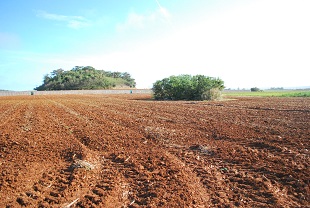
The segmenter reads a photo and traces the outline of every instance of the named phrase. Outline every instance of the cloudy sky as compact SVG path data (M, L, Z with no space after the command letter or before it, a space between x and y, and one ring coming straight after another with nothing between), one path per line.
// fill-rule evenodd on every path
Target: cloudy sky
M227 88L240 88L261 87L259 88L310 86L310 0L120 0L116 1L108 0L0 0L0 89L15 90L30 90L42 84L43 76L58 68L69 70L76 66L92 66L96 68L111 71L129 72L136 80L138 88L150 88L155 81L172 75L187 74L201 74L223 79Z

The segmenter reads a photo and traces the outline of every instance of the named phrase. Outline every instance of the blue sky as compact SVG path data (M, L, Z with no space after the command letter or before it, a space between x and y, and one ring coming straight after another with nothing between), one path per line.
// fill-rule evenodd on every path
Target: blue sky
M43 76L58 68L69 70L76 66L92 66L98 69L113 71L129 72L136 80L138 88L150 88L155 81L171 75L188 74L202 74L223 79L227 88L239 88L261 87L259 88L310 86L310 0L121 0L117 1L107 0L1 0L0 5L0 89L13 90L31 90L42 83Z

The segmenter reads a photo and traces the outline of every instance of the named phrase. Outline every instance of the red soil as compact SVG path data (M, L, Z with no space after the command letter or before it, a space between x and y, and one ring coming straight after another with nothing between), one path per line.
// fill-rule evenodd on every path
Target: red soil
M167 207L310 207L310 193L309 182L310 118L310 98L238 98L234 100L213 102L165 101L159 102L148 100L146 95L71 95L69 96L30 96L0 97L0 207Z

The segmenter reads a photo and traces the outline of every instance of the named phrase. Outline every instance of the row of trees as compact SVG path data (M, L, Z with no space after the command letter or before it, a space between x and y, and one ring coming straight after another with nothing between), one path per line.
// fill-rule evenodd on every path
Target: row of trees
M125 72L114 72L101 70L97 70L90 66L77 66L68 71L61 69L54 70L51 73L44 76L43 84L35 89L39 91L48 90L68 90L103 89L109 89L115 87L135 87L136 83L129 73ZM192 75L181 75L177 76L172 76L156 81L153 85L154 98L158 100L211 100L220 98L221 92L224 88L224 82L218 78L209 77L202 75L190 76Z
M158 100L205 100L216 99L220 97L220 93L224 88L224 83L221 79L217 78L209 77L202 75L190 76L192 75L180 75L178 76L171 76L155 82L152 89L154 93L154 98Z
M71 90L94 89L109 89L115 87L128 87L132 88L136 86L136 83L129 73L125 72L124 73L118 72L114 72L101 70L97 70L90 66L77 66L72 69L68 71L62 69L58 69L51 72L51 73L44 76L43 84L34 89L39 91L50 90Z

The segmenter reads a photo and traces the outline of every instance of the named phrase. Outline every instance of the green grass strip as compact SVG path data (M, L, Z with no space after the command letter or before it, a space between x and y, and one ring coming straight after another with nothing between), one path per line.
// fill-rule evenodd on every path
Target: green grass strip
M245 96L254 97L310 97L310 90L291 90L275 91L271 91L268 90L260 92L242 91L225 91L221 94L225 97L241 97Z

